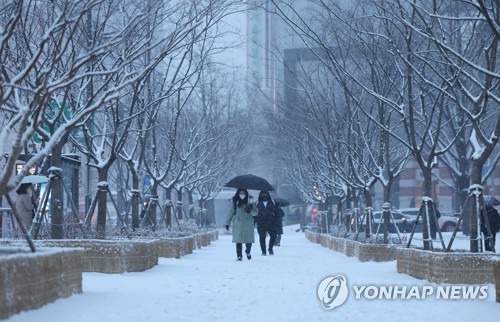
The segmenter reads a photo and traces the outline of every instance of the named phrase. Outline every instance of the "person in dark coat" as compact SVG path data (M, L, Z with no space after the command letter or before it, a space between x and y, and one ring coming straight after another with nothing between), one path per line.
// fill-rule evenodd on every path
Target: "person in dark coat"
M429 213L429 221L431 238L434 239L436 239L437 235L437 226L431 213ZM441 216L441 215L438 209L436 207L435 210L436 217L439 221L439 219Z
M242 261L242 246L244 242L246 247L245 252L248 260L251 260L251 249L252 245L255 241L254 232L254 217L257 216L257 208L253 205L249 203L249 195L247 189L238 189L235 195L233 196L231 205L225 225L225 229L229 231L229 226L232 222L233 227L232 234L232 242L236 244L237 261Z
M34 215L36 204L34 200L33 191L33 187L31 183L25 183L20 185L16 192L18 195L15 202L15 206L17 211L20 216L20 218L27 231L29 231L31 227Z
M278 206L276 206L277 210L279 216L277 220L276 235L276 239L274 245L275 246L280 246L281 238L282 233L283 235L283 219L285 216L285 214L282 208Z
M484 217L482 214L480 217L480 227L484 237L484 242L485 248L484 246L485 251L495 251L496 234L500 229L500 216L497 210L492 206L487 204L485 207L486 212L486 216L488 220L491 232L491 237L488 232L486 225L484 221Z
M261 191L258 198L257 205L258 213L256 221L257 225L257 230L259 235L259 239L262 252L262 255L266 256L266 239L268 233L269 235L269 245L267 249L270 255L274 255L273 248L275 242L277 230L279 216L278 208L275 204L267 191Z

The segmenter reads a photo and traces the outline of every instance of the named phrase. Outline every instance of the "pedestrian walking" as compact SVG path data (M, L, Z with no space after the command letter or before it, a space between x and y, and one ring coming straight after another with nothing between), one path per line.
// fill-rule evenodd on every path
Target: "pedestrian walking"
M232 223L232 242L236 244L237 261L242 261L242 247L245 243L245 251L247 259L251 260L251 249L252 245L255 241L254 232L254 225L255 221L254 219L257 215L257 209L253 204L249 203L249 195L247 189L237 189L236 193L232 198L232 202L225 225L225 229L229 231L230 224Z
M18 195L16 199L15 206L21 220L27 231L29 231L31 227L34 217L36 205L35 199L33 193L33 185L30 183L22 183L16 191Z
M429 213L429 218L430 232L431 236L430 236L434 241L437 237L437 225L435 221L433 216ZM435 208L435 212L436 216L439 222L439 218L441 217L441 214L437 208Z
M261 191L258 198L257 205L258 212L257 219L257 230L259 235L259 239L260 245L262 251L262 255L266 256L266 238L269 234L269 243L267 249L269 255L274 255L273 247L275 242L277 230L278 222L278 218L281 220L277 209L280 209L274 203L270 196L268 191Z
M276 239L274 245L275 246L280 246L281 242L281 237L283 233L283 219L285 216L285 214L282 208L278 206L276 206L278 214L276 232Z
M500 216L497 210L489 204L485 205L486 216L488 220L491 232L491 235L488 233L487 228L482 215L480 217L480 227L484 237L484 246L485 251L491 251L495 252L496 235L499 230L500 232Z

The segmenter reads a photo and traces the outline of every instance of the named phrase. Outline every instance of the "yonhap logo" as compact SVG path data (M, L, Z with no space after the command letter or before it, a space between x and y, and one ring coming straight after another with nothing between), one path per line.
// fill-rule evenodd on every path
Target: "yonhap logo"
M352 287L354 300L424 300L430 297L436 300L486 300L488 297L488 285L354 285ZM347 278L343 275L325 277L319 284L317 288L317 296L322 305L323 309L330 310L340 306L346 302L349 294L349 289L347 283Z
M345 276L341 275L335 276L329 276L322 280L318 286L317 290L317 294L322 306L326 310L331 310L343 304L347 299L348 295L348 291L347 280Z

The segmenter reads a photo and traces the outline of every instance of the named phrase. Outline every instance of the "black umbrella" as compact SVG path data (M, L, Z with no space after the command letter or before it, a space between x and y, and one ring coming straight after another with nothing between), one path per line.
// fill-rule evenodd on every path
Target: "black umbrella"
M492 206L496 206L500 205L500 201L494 197L492 196L486 196L484 197L485 201L485 204L488 205Z
M281 198L275 198L273 199L275 203L278 207L285 207L290 205L290 203L287 199Z
M225 184L225 187L239 188L246 189L257 190L270 191L274 191L274 189L270 183L266 179L250 174L242 175L235 177Z

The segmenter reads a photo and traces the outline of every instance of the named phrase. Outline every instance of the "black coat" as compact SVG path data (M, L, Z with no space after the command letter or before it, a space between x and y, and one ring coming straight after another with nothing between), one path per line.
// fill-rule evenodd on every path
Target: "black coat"
M256 220L257 226L259 231L266 231L276 233L278 225L278 220L281 221L281 217L279 215L279 207L275 205L273 201L271 200L267 202L267 206L264 206L264 203L261 201L257 202L258 215Z
M486 205L485 209L486 209L488 219L491 231L493 234L499 231L500 231L500 216L497 210L491 206L490 205ZM487 233L486 226L484 222L483 216L481 214L480 219L480 223L481 231L485 234Z
M279 217L277 221L277 229L276 233L279 234L283 234L283 217L285 217L285 214L282 208L280 207L276 207L279 215Z

